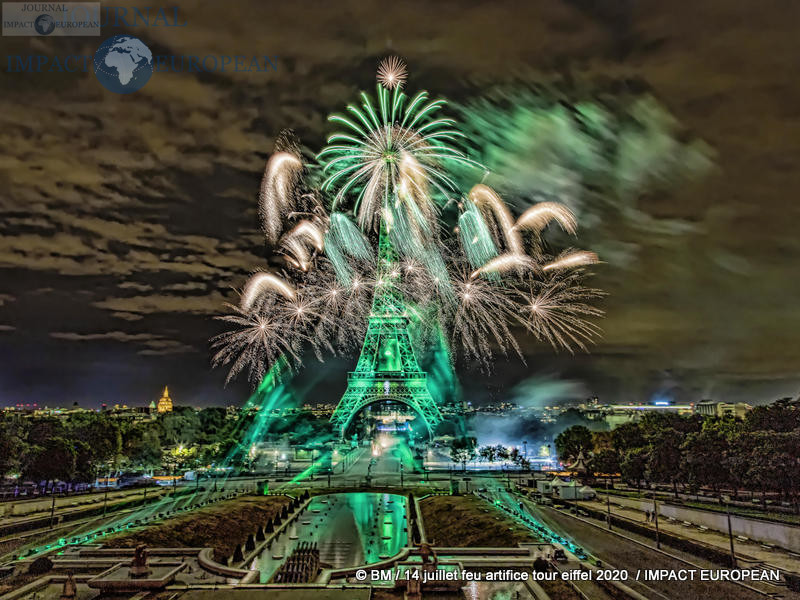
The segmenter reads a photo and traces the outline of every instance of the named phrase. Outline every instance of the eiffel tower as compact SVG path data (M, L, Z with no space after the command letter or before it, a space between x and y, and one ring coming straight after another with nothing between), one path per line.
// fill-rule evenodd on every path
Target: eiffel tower
M353 418L366 406L381 401L393 401L407 405L419 415L432 438L434 428L442 419L439 409L427 387L427 374L419 368L408 330L409 321L404 300L396 285L401 276L395 252L382 221L379 236L377 279L367 330L355 371L348 372L348 386L330 419L343 438Z

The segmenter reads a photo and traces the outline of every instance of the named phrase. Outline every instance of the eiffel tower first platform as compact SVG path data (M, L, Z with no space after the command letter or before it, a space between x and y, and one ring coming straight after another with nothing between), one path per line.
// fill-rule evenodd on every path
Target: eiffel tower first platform
M367 330L356 369L348 374L348 386L330 419L342 439L353 419L364 407L377 402L392 401L404 404L416 412L424 422L431 437L436 426L442 419L439 409L427 387L427 374L420 369L408 330L409 321L404 300L396 285L401 275L396 255L384 226L381 222L379 237L377 278Z

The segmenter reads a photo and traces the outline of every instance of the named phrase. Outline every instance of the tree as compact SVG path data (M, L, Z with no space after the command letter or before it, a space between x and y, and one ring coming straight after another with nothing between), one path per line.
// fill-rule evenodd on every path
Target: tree
M684 437L682 433L674 429L667 429L653 436L647 467L647 475L651 481L664 482L670 482L673 486L674 494L677 499L677 482L684 480L681 472L682 458L681 445Z
M708 428L703 431L689 434L681 447L683 451L681 469L686 480L695 490L702 486L710 486L714 492L718 492L719 488L730 480L729 474L726 468L726 459L729 449L728 441L720 431Z
M647 445L642 428L639 423L631 421L623 424L611 431L611 445L618 452L622 454L634 448L641 448Z
M200 420L196 411L189 407L177 407L171 412L162 414L158 421L161 432L160 436L162 445L172 446L182 444L190 444L195 442L200 428Z
M502 461L507 461L510 455L508 449L504 446L499 444L494 447L494 451L496 459Z
M618 453L612 449L605 449L593 454L590 458L587 465L590 471L596 474L615 474L620 472L620 461Z
M123 443L122 438L122 432L119 422L107 415L90 412L71 415L66 423L64 436L68 438L79 442L85 442L86 448L75 448L78 462L77 466L82 478L87 476L87 480L93 480L99 473L116 464L121 456Z
M28 430L28 437L27 442L31 445L43 445L49 440L55 437L66 437L66 433L63 425L59 420L49 417L31 420Z
M765 491L771 490L780 492L784 499L791 502L797 513L799 506L798 500L800 496L800 461L798 449L800 449L800 432L778 432L764 431L753 435L753 443L749 455L750 466L747 472L747 477L762 489L762 501L765 505Z
M137 468L148 470L160 467L162 460L162 449L158 434L153 428L139 429L134 437L127 442L126 451L129 461Z
M75 467L73 477L75 481L89 482L94 480L97 474L96 467L93 460L93 452L90 444L81 440L73 440L73 447L75 454Z
M599 453L605 450L613 449L613 431L592 431L592 452Z
M558 455L562 460L569 459L576 459L581 452L587 453L592 447L592 432L584 426L580 425L574 425L561 432L555 439L555 444Z
M452 462L462 463L462 470L466 471L466 463L474 458L476 454L475 450L477 443L476 437L461 436L454 439L451 444L450 451L450 455Z
M0 415L0 479L8 474L18 472L22 465L21 458L26 452L25 432L22 421L17 418L7 418Z
M649 449L642 447L637 447L629 450L625 452L620 462L620 473L625 480L630 483L634 483L637 488L640 488L641 483L646 477L646 469L649 458Z
M800 430L800 399L794 400L784 398L768 405L756 407L748 413L744 421L745 428L749 431L761 431L788 432Z
M60 437L55 437L45 441L40 445L32 446L28 456L28 460L23 471L24 476L38 483L58 480L67 481L72 481L75 473L75 451L70 440Z
M488 446L483 446L478 449L478 455L481 461L492 463L496 460L496 454L494 446L486 445Z

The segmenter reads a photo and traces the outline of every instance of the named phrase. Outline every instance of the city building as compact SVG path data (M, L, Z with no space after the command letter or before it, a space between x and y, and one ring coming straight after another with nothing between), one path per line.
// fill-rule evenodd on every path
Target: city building
M157 411L160 415L160 413L172 412L173 408L173 403L169 395L168 388L169 387L165 386L162 396L158 401L157 406Z
M727 403L709 400L703 400L695 405L695 413L704 416L718 417L731 416L738 418L744 418L753 407L748 404L743 402L735 403Z

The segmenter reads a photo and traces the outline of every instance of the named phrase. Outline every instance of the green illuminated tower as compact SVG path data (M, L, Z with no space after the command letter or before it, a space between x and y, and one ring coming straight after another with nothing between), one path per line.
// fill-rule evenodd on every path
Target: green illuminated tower
M396 254L389 239L385 226L381 222L376 286L367 330L355 371L348 373L348 387L330 419L343 437L351 421L358 412L370 404L383 401L393 401L405 404L416 412L422 419L431 435L435 427L443 418L427 386L427 374L419 368L408 330L409 321L404 300L394 284L401 276Z

